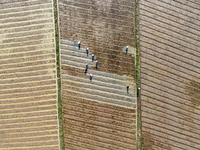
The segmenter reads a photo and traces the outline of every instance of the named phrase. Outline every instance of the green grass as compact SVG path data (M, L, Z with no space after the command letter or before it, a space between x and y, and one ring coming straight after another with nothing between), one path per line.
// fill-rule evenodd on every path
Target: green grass
M140 49L139 33L139 4L139 0L135 0L135 26L136 30L135 28L136 34L135 32L136 42L136 75L137 91L138 96L139 94L138 100L140 99L140 89L139 91L140 85L140 54L139 47ZM141 111L140 107L140 103L138 101L138 106L137 119L137 149L140 150L141 150L142 146L141 148L141 122L140 115Z
M57 70L57 76L58 92L58 98L57 96L58 102L58 114L59 124L59 128L60 144L60 149L63 150L64 150L63 138L62 127L62 112L61 95L61 87L60 70L60 64L59 47L59 38L58 21L58 17L57 2L58 1L54 0L54 14L55 28L55 32L56 48L56 52L57 60L56 58Z

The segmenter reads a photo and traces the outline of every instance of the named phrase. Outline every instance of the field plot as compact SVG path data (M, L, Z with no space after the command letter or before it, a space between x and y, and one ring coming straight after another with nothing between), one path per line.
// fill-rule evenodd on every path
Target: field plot
M53 5L52 0L1 0L0 5L0 150L8 149L11 150L59 150L58 122L57 103L56 66L55 45L54 36Z
M95 150L100 149L110 149L115 150L136 149L136 96L135 73L135 60L134 19L134 1L124 0L126 1L110 1L100 0L90 1L78 0L74 1L70 0L59 0L58 3L59 12L60 46L61 74L62 103L63 129L65 149L91 149ZM86 62L89 66L86 74L84 72ZM78 50L78 41L81 41L81 48ZM89 49L89 53L87 57L86 50L87 46ZM127 55L125 50L127 45L129 46ZM127 86L130 85L129 93L127 93ZM92 62L92 54L94 54L94 62ZM96 70L96 61L98 61L98 67ZM90 72L93 75L90 82Z
M141 65L141 92L142 126L143 150L156 149L177 149L195 150L200 149L200 69L200 15L200 4L198 1L186 0L178 0L174 1L168 0L140 0L139 8L140 16L140 27Z

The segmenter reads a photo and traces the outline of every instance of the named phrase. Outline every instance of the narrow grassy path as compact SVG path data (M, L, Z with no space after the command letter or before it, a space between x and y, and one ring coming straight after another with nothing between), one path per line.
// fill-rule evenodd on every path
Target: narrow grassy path
M60 134L59 132L60 140L60 149L63 150L64 150L63 138L62 127L62 112L61 95L61 87L60 70L60 64L59 47L59 37L58 20L58 13L57 0L55 0L53 1L54 9L54 14L55 28L55 32L56 48L57 64L57 76L58 92L58 109L59 125L59 130Z
M138 106L137 107L137 116L138 114L137 119L137 148L139 150L141 150L142 147L141 146L142 142L141 144L141 105L140 88L140 54L139 47L140 49L139 33L139 0L135 0L135 31L136 47L136 77L137 81L136 79L137 87L137 102Z

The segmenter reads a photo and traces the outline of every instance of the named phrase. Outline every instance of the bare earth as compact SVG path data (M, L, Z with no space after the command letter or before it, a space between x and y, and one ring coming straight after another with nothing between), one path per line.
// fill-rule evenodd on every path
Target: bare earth
M1 0L0 5L0 84L0 149L2 150L7 149L22 150L59 150L58 122L57 103L56 68L55 45L54 38L53 5L52 0L31 0L27 1L23 0Z
M92 1L78 0L74 1L70 0L58 0L59 13L60 41L61 71L62 105L64 144L66 150L71 149L78 149L83 150L87 149L100 150L104 150L108 149L115 150L136 149L136 114L137 110L135 76L135 59L134 20L134 1L124 0L126 1L115 1L98 0ZM85 63L88 63L88 72L84 75ZM125 53L125 48L129 44L129 50L127 56ZM81 49L78 51L78 41L81 41ZM89 46L89 55L87 58L86 49ZM96 59L99 62L98 69L96 69ZM91 54L94 54L95 61L93 63ZM90 72L93 76L91 82L89 76ZM129 84L130 87L129 94L126 88Z
M199 1L191 0L140 0L139 8L140 10L140 28L141 72L141 96L142 118L142 128L143 148L144 150L155 149L171 149L176 150L180 149L193 150L200 150L200 132L199 128L200 124L200 51L200 5Z

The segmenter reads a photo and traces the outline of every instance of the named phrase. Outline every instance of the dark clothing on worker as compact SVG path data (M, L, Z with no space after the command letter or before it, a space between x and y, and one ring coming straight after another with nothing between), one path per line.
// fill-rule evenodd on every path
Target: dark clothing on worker
M129 93L129 86L127 86L127 93Z
M126 48L126 55L128 52L128 45Z
M87 73L87 67L85 70L85 76Z
M92 63L94 60L94 54L92 54Z
M78 44L78 48L80 51L80 47L81 43L79 40Z
M92 81L92 74L90 72L90 81Z
M96 69L98 69L98 61L96 61Z
M86 64L86 69L88 69L88 64L86 62L85 66Z
M88 58L89 51L88 53L89 48L88 49L87 47L86 52Z

